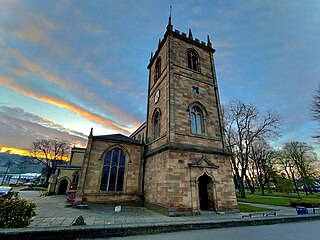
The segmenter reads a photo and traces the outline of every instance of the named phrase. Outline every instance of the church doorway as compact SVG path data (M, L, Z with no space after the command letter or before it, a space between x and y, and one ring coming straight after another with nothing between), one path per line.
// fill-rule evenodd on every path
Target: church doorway
M66 194L68 183L69 182L65 179L61 180L61 181L59 185L58 194Z
M200 210L214 210L213 193L213 182L211 177L210 177L206 174L205 174L198 178L199 199L200 205Z

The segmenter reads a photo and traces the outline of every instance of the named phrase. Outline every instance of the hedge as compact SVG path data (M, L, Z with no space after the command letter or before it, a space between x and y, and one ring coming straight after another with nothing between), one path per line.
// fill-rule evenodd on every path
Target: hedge
M9 200L7 199L0 198L0 228L20 228L28 226L31 222L31 218L36 215L35 212L36 205L33 203L20 198L16 195L14 198Z
M291 199L291 203L292 207L300 206L303 207L311 208L316 207L320 207L320 201L316 201L311 199Z

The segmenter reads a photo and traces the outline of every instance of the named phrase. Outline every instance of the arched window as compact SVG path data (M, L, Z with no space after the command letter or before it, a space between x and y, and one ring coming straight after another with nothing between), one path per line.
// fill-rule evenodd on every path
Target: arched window
M125 157L123 151L119 148L113 148L113 149L109 151L106 155L104 162L100 187L100 191L115 192L122 191L123 189L124 178L125 162Z
M158 58L155 65L155 70L154 79L155 77L154 82L156 82L158 80L161 74L161 58Z
M154 139L156 139L160 137L160 112L158 111L156 111L154 115Z
M79 172L76 172L73 176L72 184L73 182L73 184L77 184L79 179Z
M193 106L191 109L191 133L195 134L199 134L202 135L203 133L203 114L201 110L198 106Z
M198 54L194 51L192 50L188 50L187 55L187 64L188 64L187 66L188 68L196 71L200 71L199 64Z

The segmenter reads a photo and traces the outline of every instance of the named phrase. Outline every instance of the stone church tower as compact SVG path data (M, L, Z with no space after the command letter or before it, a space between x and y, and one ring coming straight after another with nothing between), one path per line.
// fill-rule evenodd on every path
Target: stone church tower
M147 119L130 137L121 134L101 135L96 136L91 129L86 148L73 148L69 166L58 166L57 170L51 179L48 191L55 194L76 193L75 203L92 202L105 202L116 204L137 204L156 209L171 216L195 214L205 211L225 212L238 210L230 163L230 153L226 150L223 137L221 112L213 56L215 51L212 47L209 36L206 43L193 37L191 31L187 34L174 30L169 17L169 23L163 39L159 43L157 51L152 55L148 66L149 76Z
M144 197L145 205L169 213L169 216L193 214L204 210L222 212L238 210L229 158L230 154L226 150L223 137L221 111L213 55L215 51L212 47L209 36L206 43L194 37L190 29L188 35L173 29L170 16L166 32L163 38L159 43L157 51L152 55L148 66L149 72L148 102L146 128L146 144L144 173Z

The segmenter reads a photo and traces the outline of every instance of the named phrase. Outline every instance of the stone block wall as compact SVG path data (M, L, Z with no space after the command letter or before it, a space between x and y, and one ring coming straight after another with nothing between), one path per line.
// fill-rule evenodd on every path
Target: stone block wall
M155 81L154 74L155 76L155 66L156 60L151 64L149 72L150 72L148 101L149 105L147 115L147 125L148 123L147 132L147 141L149 149L154 149L162 145L168 141L168 132L169 124L168 120L169 116L168 100L169 96L169 81L168 83L169 75L169 68L168 61L169 63L168 54L168 43L166 42L162 47L158 54L156 59L161 58L161 74L159 78ZM160 109L161 113L160 120L160 138L155 139L154 134L155 136L154 129L153 116L155 109ZM160 96L158 102L155 102L155 96L157 93L157 91L160 91Z
M77 166L82 166L84 158L85 149L77 149L73 148L71 154L70 165Z
M169 150L147 159L145 185L145 198L147 202L155 205L159 205L166 209L170 215L183 215L191 213L196 213L200 211L198 180L201 175L206 174L212 178L213 182L213 196L214 210L219 212L234 211L238 209L234 186L232 179L232 174L228 157L220 155L196 153L181 151L173 151ZM219 168L216 169L203 165L199 167L191 167L187 164L192 164L197 162L204 158Z
M163 152L156 155L150 157L146 159L145 175L144 192L145 197L145 201L153 204L162 206L166 208L170 208L168 190L169 192L168 177L169 177L168 172L169 161L166 161L169 159L168 152Z
M90 150L88 153L87 161L83 170L84 178L79 189L79 196L81 196L81 200L94 201L114 201L118 199L122 201L126 200L130 201L142 198L141 197L142 191L142 178L143 156L143 146L139 145L122 142L120 143L112 141L93 140L91 144ZM123 191L119 192L101 192L100 187L103 165L106 154L115 147L118 147L123 150L126 160L124 179Z
M219 113L220 109L219 103L217 103L217 98L215 88L215 82L212 51L207 48L199 47L186 41L182 41L174 37L170 37L170 60L171 58L173 63L172 72L172 79L170 82L170 88L173 93L173 101L170 102L170 117L172 137L171 136L170 141L193 144L196 144L218 148L222 148L222 139L220 125L220 119L221 117ZM204 108L202 110L204 120L203 129L203 134L201 135L192 134L191 129L190 108L194 102ZM198 53L199 59L200 71L195 71L187 68L187 49L192 49ZM191 92L193 87L197 87L199 89L198 93Z
M146 122L144 123L135 131L130 135L130 137L136 140L140 141L144 143L146 142Z

